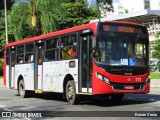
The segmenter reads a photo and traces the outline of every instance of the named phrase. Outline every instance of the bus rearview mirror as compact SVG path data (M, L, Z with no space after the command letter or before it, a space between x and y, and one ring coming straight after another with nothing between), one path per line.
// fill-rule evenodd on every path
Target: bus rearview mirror
M137 40L139 41L140 40L144 40L148 39L148 36L146 35L137 35Z
M92 50L95 50L96 46L96 38L93 38L92 41Z

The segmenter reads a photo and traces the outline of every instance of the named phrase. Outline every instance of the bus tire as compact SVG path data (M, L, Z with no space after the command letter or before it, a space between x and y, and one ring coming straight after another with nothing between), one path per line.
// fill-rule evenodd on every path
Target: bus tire
M23 98L24 98L28 97L28 93L29 94L27 90L25 90L24 80L20 80L18 85L18 89L19 95Z
M76 91L75 84L73 80L71 80L67 82L66 87L66 98L69 104L73 105L74 104L78 103L78 96L76 95Z
M125 94L112 94L111 97L112 100L115 101L121 101L123 99L124 95Z

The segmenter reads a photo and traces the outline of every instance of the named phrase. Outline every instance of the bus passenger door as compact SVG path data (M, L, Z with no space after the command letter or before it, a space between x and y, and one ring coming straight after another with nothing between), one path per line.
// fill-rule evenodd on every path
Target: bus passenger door
M82 34L80 37L80 52L79 67L79 92L83 92L92 93L92 78L91 74L92 70L92 48L91 44L92 40L91 39L93 35L90 33L86 34Z
M42 72L43 70L43 43L40 41L39 40L35 47L35 60L34 65L35 63L34 68L34 87L35 93L41 93L43 88L42 84L43 76Z
M9 62L9 88L14 88L15 86L15 49L13 46L11 49L10 47L10 51Z

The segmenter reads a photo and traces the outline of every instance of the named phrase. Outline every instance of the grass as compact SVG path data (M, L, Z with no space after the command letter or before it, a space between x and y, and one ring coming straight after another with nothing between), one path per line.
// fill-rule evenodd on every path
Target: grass
M151 72L150 74L150 78L153 79L160 79L160 72Z

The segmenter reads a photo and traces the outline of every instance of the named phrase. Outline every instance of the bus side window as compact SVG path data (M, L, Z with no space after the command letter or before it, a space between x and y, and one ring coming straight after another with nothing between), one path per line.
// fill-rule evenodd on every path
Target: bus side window
M77 47L77 38L76 34L72 34L74 35L62 37L61 40L61 59L70 59L78 57L77 56L77 52L76 54L77 49L76 45Z
M19 45L21 46L17 46L16 57L17 55L17 63L24 63L24 45Z
M57 60L59 57L59 38L54 38L46 40L45 53L45 60L48 61L53 60Z
M6 48L6 64L9 65L9 48Z
M72 45L72 49L70 55L71 58L76 58L77 56L77 42L76 35L72 36L71 35Z
M26 62L33 62L33 54L28 54L24 57L26 58L25 61Z
M68 46L69 36L63 36L65 37L61 37L61 58L64 59L68 59L70 57L69 52L68 54L69 48L66 46Z
M33 57L34 47L34 43L28 43L30 44L26 44L25 47L25 62L28 63L33 62Z

